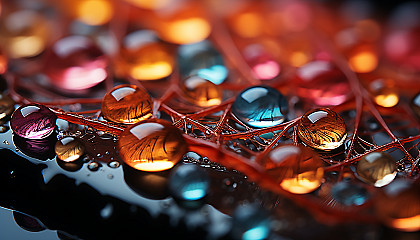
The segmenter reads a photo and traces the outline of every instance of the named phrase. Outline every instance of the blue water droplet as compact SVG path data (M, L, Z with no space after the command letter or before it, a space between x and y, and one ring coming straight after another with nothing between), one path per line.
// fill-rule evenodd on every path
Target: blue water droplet
M366 189L362 186L355 183L348 182L346 181L341 181L343 182L339 182L332 187L331 192L333 198L338 202L346 206L353 206L351 205L359 206L365 203L369 198L369 194Z
M173 170L169 180L169 188L173 196L181 200L188 201L194 201L199 200L203 198L207 195L209 188L209 179L205 171L199 167L193 164L181 164Z
M285 97L280 92L273 88L266 86L254 86L244 90L237 96L232 108L232 113L241 121L249 126L258 128L274 126L283 123L286 119L286 115L288 111L288 103Z
M184 78L193 75L197 75L212 82L217 85L221 84L227 77L229 72L224 63L223 57L221 55L212 45L209 41L205 40L197 43L185 45L180 46L178 50L178 58L180 69L181 74Z
M248 204L237 207L234 212L232 219L232 224L231 237L235 239L252 240L263 239L267 239L270 233L270 225L271 221L267 212L259 206L255 204Z

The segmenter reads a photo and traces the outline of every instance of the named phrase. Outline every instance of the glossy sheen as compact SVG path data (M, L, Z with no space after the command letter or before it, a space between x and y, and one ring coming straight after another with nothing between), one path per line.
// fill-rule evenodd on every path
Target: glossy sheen
M11 115L15 109L14 106L15 102L9 96L2 94L0 94L0 120L6 118L6 117Z
M286 115L288 111L288 103L285 97L280 92L273 88L266 86L254 86L244 90L237 96L235 101L232 106L232 113L241 121L249 126L258 128L274 126L283 123L286 119Z
M265 168L267 174L280 184L283 189L296 194L303 194L311 192L318 188L321 184L323 177L323 162L316 153L307 147L291 145L282 145L272 150L267 158L263 160L262 164Z
M343 205L348 206L357 206L362 205L369 199L369 195L367 191L363 186L353 183L345 181L344 181L336 183L333 187L332 186L331 193L333 198L338 202Z
M61 138L63 139L57 141L55 145L55 151L57 155L57 158L63 161L68 162L72 162L80 158L85 152L85 147L83 143L77 138L68 136L68 137Z
M119 85L113 89L108 93L104 96L101 107L101 111L103 116L107 119L116 123L133 124L151 117L152 113L152 102L151 98L146 91L134 85Z
M50 30L51 28L43 15L36 11L28 10L22 10L8 13L5 8L2 14L0 25L0 43L6 54L12 58L27 58L36 56L43 52L48 42L50 35Z
M50 79L51 84L65 90L82 90L92 87L105 80L108 76L107 69L107 58L99 47L89 38L81 36L70 36L61 39L54 43L48 53L45 66L45 73Z
M171 8L171 14L156 14L156 18L152 19L150 24L153 25L153 29L157 30L160 38L168 42L176 44L189 44L201 41L207 38L211 31L211 25L206 17L206 10L201 6L199 2L191 1L186 4L180 4L175 8Z
M135 79L144 81L161 79L169 76L173 72L174 62L174 57L169 48L164 44L155 40L155 42L146 42L142 44L138 44L137 46L127 46L122 49L116 63L117 70L121 76L129 76Z
M339 114L329 109L325 108L317 108L319 109L314 109L306 113L302 116L300 121L298 125L298 135L301 140L307 145L314 148L322 150L332 150L337 148L342 145L345 140L347 135L346 130L346 126L344 121Z
M172 195L177 198L182 200L189 201L194 201L199 200L205 197L209 193L210 180L205 171L201 168L193 164L183 164L178 166L173 170L169 179L169 189Z
M269 213L256 204L248 204L246 205L241 205L236 208L233 214L232 219L231 239L253 240L260 239L267 239L271 231Z
M181 74L186 77L192 75L196 75L212 82L217 85L225 81L228 75L228 70L226 67L223 59L219 52L215 49L209 41L203 41L198 43L180 46L178 50L178 60L180 68Z
M41 160L53 159L55 157L54 146L57 140L55 132L50 135L42 139L29 139L21 137L17 135L13 135L13 143L21 152L30 157Z
M391 79L384 79L379 77L372 81L369 85L369 89L376 104L383 107L394 107L399 101L399 95L396 88L395 87L395 81Z
M120 137L118 142L119 154L126 164L138 170L154 172L161 171L172 168L177 162L179 162L187 150L187 145L180 131L170 123L166 121L157 119L154 119L141 122L124 130Z
M383 188L379 192L376 198L376 201L374 205L378 219L389 227L396 229L400 231L411 232L420 231L420 186L414 184L408 180L401 179L397 179Z
M31 139L40 139L44 138L48 136L55 130L57 116L46 107L42 105L34 104L20 106L13 114L10 121L11 128L14 133L24 138Z
M274 59L274 57L264 46L256 44L252 44L244 48L243 55L245 60L251 68L254 75L257 79L265 80L269 80L274 78L278 76L281 70L280 64Z
M358 178L365 182L373 185L377 187L381 187L388 184L393 181L397 173L396 168L396 161L389 155L383 152L372 152L361 158L357 164L356 170Z
M184 80L183 85L183 89L187 100L188 100L196 105L203 107L208 107L218 105L222 102L223 97L223 93L222 89L210 81L205 79L198 76L191 76Z
M411 108L417 117L420 119L420 93L418 93L412 100L410 104Z
M341 104L351 97L350 85L343 73L331 63L327 61L314 61L304 65L297 70L296 76L293 82L296 88L296 94L307 102L320 106L335 106Z

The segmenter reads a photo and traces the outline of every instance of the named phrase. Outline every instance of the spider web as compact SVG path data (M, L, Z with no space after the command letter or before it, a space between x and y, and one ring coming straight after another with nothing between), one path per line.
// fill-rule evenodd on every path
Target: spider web
M287 122L271 127L256 129L251 128L240 121L232 114L231 109L234 97L240 90L253 85L264 84L280 89L285 88L288 82L289 69L275 80L265 82L253 77L252 71L245 61L234 41L234 37L222 20L215 14L210 14L213 29L210 39L223 55L230 69L230 79L219 86L225 91L225 99L220 105L206 108L192 106L184 96L181 87L181 78L177 70L167 79L155 82L141 82L128 78L124 81L147 90L153 97L153 117L166 117L183 132L190 150L226 167L241 172L260 186L295 202L323 220L331 218L344 221L353 220L372 222L378 221L372 216L367 207L361 207L356 215L353 208L339 206L330 198L317 194L295 195L286 191L265 173L265 169L260 163L274 147L284 143L300 144L296 128L302 114L314 106L307 106L295 109L295 115ZM344 145L338 149L330 152L317 151L325 163L324 171L327 177L332 172L338 176L329 180L338 182L346 176L353 175L355 163L367 154L376 151L386 151L394 157L400 177L412 179L419 182L419 161L420 123L409 107L408 99L402 98L397 106L390 108L385 108L375 105L370 95L357 75L350 68L346 60L319 27L313 26L313 30L308 30L307 35L316 42L317 46L330 54L333 61L348 79L354 97L342 104L331 108L344 118L349 133ZM101 97L86 99L66 97L44 88L36 82L27 81L12 75L7 76L11 96L20 103L37 102L51 107L58 117L71 122L111 133L117 136L124 130L124 126L101 120L98 106L102 101ZM410 89L417 89L418 83L414 78L395 87L402 90L401 94L411 94ZM110 90L112 86L121 83L112 78L108 78L105 83L101 85L102 89L95 89L98 97ZM169 83L169 87L162 92L162 83ZM24 93L28 91L37 93L36 98ZM367 186L369 191L374 192L375 188Z

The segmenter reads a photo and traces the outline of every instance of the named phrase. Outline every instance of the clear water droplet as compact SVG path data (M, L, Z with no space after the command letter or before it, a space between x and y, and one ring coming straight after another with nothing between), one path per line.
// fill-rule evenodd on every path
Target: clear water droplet
M107 165L111 168L118 168L120 165L121 164L117 161L113 161L111 162Z
M96 171L100 168L100 164L96 162L92 162L88 164L88 169L92 171Z

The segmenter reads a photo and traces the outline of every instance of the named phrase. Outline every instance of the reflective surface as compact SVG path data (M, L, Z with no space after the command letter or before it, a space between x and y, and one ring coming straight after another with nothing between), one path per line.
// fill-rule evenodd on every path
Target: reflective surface
M104 96L101 107L101 112L104 117L109 120L117 123L132 124L146 119L151 117L152 107L152 101L150 97L146 91L134 85L121 85L116 87Z
M118 143L119 154L126 164L138 170L155 172L170 169L180 160L187 150L187 146L183 137L180 131L169 123L163 120L154 119L152 120L141 122L125 130L120 137Z
M308 148L302 146L286 145L281 145L271 151L267 159L263 160L262 164L267 170L267 174L278 182L283 189L296 194L305 194L313 191L320 186L323 178L323 162L315 152Z
M342 117L335 112L329 109L325 108L318 108L320 109L315 109L308 112L303 115L298 125L298 135L301 140L306 144L311 147L322 150L332 150L337 148L342 145L347 135L346 129L346 125Z
M244 123L252 127L260 128L263 127L271 127L283 123L286 119L286 115L288 112L288 104L287 100L280 92L273 88L266 86L255 86L243 90L236 98L232 108L232 113L240 120Z
M10 125L14 133L24 138L33 139L40 139L44 138L48 136L54 131L56 124L55 122L57 118L56 115L43 105L32 104L30 105L24 105L15 110L10 121Z
M357 174L358 178L365 182L373 185L377 187L381 187L388 184L393 181L396 176L397 172L395 161L391 156L386 153L382 152L372 152L363 157L358 161L356 169Z

